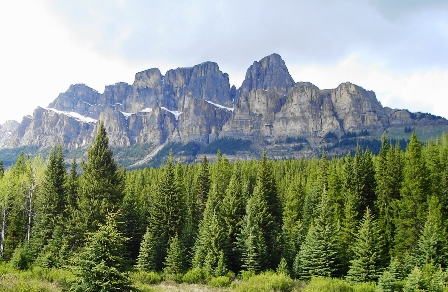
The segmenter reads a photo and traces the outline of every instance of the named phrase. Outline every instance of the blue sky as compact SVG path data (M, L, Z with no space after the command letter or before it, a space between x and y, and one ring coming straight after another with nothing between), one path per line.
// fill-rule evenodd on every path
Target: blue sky
M272 53L278 53L283 57L295 81L309 81L321 88L333 88L344 82L349 81L375 92L384 106L428 112L448 118L448 1L386 0L327 0L305 1L301 0L251 1L220 0L210 1L192 0L188 1L88 0L68 1L44 0L38 1L25 0L20 1L5 1L0 4L0 34L2 39L0 49L0 124L10 119L21 121L22 117L32 113L37 106L45 107L73 83L84 83L100 92L107 85L122 81L133 83L134 73L153 67L159 68L163 73L172 68L187 67L206 61L217 62L221 70L229 74L231 83L239 87L247 69L252 63Z

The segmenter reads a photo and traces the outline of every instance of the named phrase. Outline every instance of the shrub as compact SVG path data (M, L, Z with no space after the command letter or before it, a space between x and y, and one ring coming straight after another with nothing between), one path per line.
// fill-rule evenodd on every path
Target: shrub
M231 281L229 277L225 276L218 276L220 277L215 277L211 279L208 283L209 286L214 287L227 287L230 285Z
M241 280L246 281L255 276L255 272L251 271L246 271L244 270L240 272L239 277Z
M364 283L357 283L352 285L353 289L354 292L375 292L377 288L376 284L371 282L366 282Z
M154 272L139 271L131 274L132 282L138 282L143 284L147 284L151 285L158 284L162 281L162 278L158 273Z
M14 252L11 258L10 263L13 268L20 270L25 270L29 268L30 266L31 258L28 251L27 247L17 247Z
M195 268L190 270L185 274L183 275L182 280L184 282L191 284L201 284L205 283L205 281L208 275L207 274L203 269L199 268Z
M310 282L302 292L354 292L355 290L346 282L344 280L328 278L318 277L312 277Z
M246 291L244 292L257 291L292 291L295 286L295 281L289 277L283 274L277 274L273 272L267 272L251 277L247 280L236 287L236 291Z

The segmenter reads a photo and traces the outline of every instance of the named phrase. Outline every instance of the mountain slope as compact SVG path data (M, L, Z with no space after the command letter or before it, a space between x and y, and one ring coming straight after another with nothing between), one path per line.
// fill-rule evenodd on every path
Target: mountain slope
M106 87L102 94L83 84L71 85L65 93L61 93L47 108L38 107L31 116L25 116L20 124L11 123L0 126L0 149L32 146L42 150L59 143L71 151L82 149L91 144L98 125L98 120L104 120L111 146L124 148L147 144L152 146L149 152L142 153L130 164L135 163L163 145L174 143L193 143L198 149L224 138L250 140L251 150L243 149L235 155L244 158L251 158L265 148L271 157L308 157L316 154L324 147L337 154L351 149L340 141L348 137L359 139L377 139L386 131L390 137L403 138L412 130L432 136L448 130L448 123L446 119L428 114L416 113L383 107L377 99L374 92L350 83L343 83L334 89L320 89L311 83L295 82L290 75L285 63L278 54L272 54L251 65L240 88L231 87L227 73L222 73L216 63L207 62L188 68L177 68L162 75L159 69L151 69L137 73L133 85L121 82ZM194 160L197 153L193 151L184 160Z

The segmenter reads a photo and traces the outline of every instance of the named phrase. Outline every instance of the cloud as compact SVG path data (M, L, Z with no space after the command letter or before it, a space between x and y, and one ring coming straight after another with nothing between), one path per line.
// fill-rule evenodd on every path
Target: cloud
M45 106L72 83L85 83L100 91L105 85L121 81L131 82L135 72L155 67L164 72L173 68L191 66L206 61L216 61L223 72L228 73L232 84L240 85L247 69L254 61L272 53L280 53L296 81L307 80L321 86L326 84L336 86L341 82L349 81L375 91L386 105L393 97L416 104L405 88L414 88L413 92L424 91L422 83L414 82L406 87L400 86L404 81L431 75L433 79L427 80L435 90L431 97L425 97L425 104L418 108L440 110L434 96L447 98L448 92L446 74L448 67L448 6L447 1L351 0L320 0L310 1L274 0L256 1L218 0L214 1L198 0L185 1L91 0L66 1L50 0L37 1L27 0L21 3L9 2L3 3L0 27L5 44L0 49L2 93L17 99L29 98L27 114L38 105ZM442 115L448 118L448 108ZM6 114L0 113L0 122Z

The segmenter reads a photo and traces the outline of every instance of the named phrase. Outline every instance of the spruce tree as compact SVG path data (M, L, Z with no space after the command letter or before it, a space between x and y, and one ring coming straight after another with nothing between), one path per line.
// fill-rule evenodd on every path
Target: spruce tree
M302 279L308 279L312 276L323 276L327 277L336 276L339 261L338 256L336 236L336 228L333 219L333 215L331 211L331 207L328 203L328 198L325 190L324 189L318 209L318 216L309 229L307 235L298 255L295 262L295 271Z
M158 241L158 237L154 235L147 229L144 235L140 245L139 254L137 260L136 268L140 270L147 271L156 271L156 256L159 243Z
M289 268L293 266L292 265L296 255L299 251L305 237L303 223L301 219L301 212L303 208L303 204L305 193L301 179L298 178L291 183L286 195L283 211L283 225L282 230L284 245L282 257L286 262Z
M88 161L80 163L84 174L80 177L79 188L78 209L80 218L75 219L83 232L95 232L100 224L105 224L107 212L116 212L121 204L123 198L124 184L124 173L119 171L118 167L113 158L113 152L109 147L109 143L103 121L100 121L99 128L93 145L88 149L87 154ZM85 240L82 237L81 241Z
M354 256L350 263L350 268L348 272L347 279L352 282L376 282L380 274L382 260L383 250L382 237L377 222L373 217L369 208L367 208L363 218L359 226L358 233L357 232L353 248Z
M91 235L86 243L85 247L75 259L75 264L73 271L77 278L73 283L72 289L75 291L130 291L128 272L128 267L124 257L125 253L125 241L127 240L118 230L114 215L108 215L105 224L100 226L98 230Z
M429 202L428 215L425 224L414 252L415 264L421 267L425 264L432 263L444 267L448 267L447 235L443 224L443 220L442 216L441 207L436 196L432 196Z
M194 189L199 207L199 213L198 218L195 219L197 223L202 217L203 212L204 212L209 193L210 189L210 175L209 170L208 161L206 156L204 156L200 165L198 175L195 181Z
M235 271L238 270L240 265L240 254L237 247L237 236L241 226L245 210L245 204L244 199L242 196L242 181L241 166L239 161L235 162L233 172L220 209L221 216L224 224L224 230L226 230L226 246L224 251L225 257L229 263L228 269Z
M395 219L396 233L394 239L395 246L394 251L396 256L403 256L406 252L415 248L417 242L420 234L423 228L427 212L427 203L428 193L430 189L428 183L426 166L422 154L422 147L414 132L406 150L404 168L403 170L404 178L400 194L401 199L396 203L396 215Z
M153 250L156 270L161 270L166 256L169 240L177 234L181 233L183 228L184 212L184 202L179 190L179 185L175 173L175 169L173 162L172 154L171 153L167 163L163 168L158 181L154 195L151 202L149 212L150 214L148 227L151 234L158 237L157 238L155 243L157 247Z
M269 235L267 233L275 223L273 216L269 212L267 202L261 195L258 189L256 188L253 195L246 204L246 213L243 219L243 223L240 234L238 238L238 243L241 249L242 261L242 268L249 271L258 272L272 267L272 263L270 250L273 248L269 246Z
M58 146L55 146L50 153L46 167L42 184L40 190L40 195L36 200L36 213L34 226L32 234L32 246L33 252L37 255L53 236L53 232L58 225L62 225L64 222L64 212L67 206L65 186L66 180L66 170L62 147Z
M168 246L167 255L165 259L164 266L164 274L181 274L184 269L183 267L184 263L184 251L181 244L177 234L169 239Z

